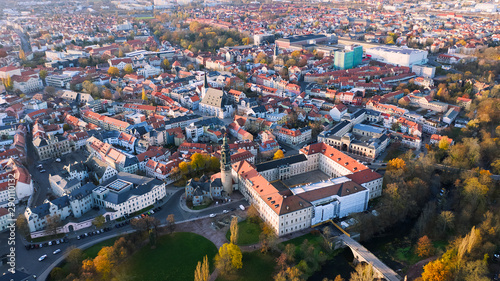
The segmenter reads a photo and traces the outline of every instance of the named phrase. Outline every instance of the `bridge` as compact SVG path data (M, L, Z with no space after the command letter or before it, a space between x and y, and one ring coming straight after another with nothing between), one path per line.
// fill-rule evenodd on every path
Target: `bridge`
M365 262L371 264L378 278L383 278L388 281L400 281L401 279L399 275L381 261L373 254L367 249L348 235L343 234L337 237L338 241L341 241L346 246L350 248L354 256L354 261L359 263L360 262Z

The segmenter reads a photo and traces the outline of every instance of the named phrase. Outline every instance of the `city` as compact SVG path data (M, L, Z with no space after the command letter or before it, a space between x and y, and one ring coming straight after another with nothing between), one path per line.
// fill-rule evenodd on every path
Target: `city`
M419 281L500 280L500 3L484 1L402 1L154 0L126 0L26 1L0 0L0 281L147 280L219 280L330 281L414 280Z

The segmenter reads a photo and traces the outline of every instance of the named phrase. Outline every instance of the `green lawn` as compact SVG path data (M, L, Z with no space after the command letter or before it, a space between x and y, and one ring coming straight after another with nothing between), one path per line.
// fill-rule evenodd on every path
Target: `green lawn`
M259 236L261 232L261 228L259 223L255 223L248 221L250 220L244 220L246 221L239 222L238 225L238 239L237 244L241 246L250 245L255 244L259 242ZM230 229L226 234L226 238L230 241Z
M263 254L258 250L256 251L243 253L243 265L242 269L238 270L234 275L222 277L220 276L215 280L219 281L231 281L235 280L242 281L273 281L273 275L276 264L275 257L270 254Z
M309 233L282 243L285 245L288 244L293 244L296 246L300 246L303 242L306 239L315 246L319 246L323 239L324 238L320 235L316 235L311 233Z
M122 265L122 268L132 280L160 281L165 280L173 281L177 280L181 281L194 279L194 273L197 263L202 260L205 255L208 255L208 259L211 263L217 251L216 246L209 240L199 235L192 233L173 233L175 234L162 236L158 240L157 247L154 249L147 245L137 252Z
M119 237L114 237L96 244L90 247L83 251L84 259L89 258L95 258L100 250L104 247L111 246L113 246L115 242Z

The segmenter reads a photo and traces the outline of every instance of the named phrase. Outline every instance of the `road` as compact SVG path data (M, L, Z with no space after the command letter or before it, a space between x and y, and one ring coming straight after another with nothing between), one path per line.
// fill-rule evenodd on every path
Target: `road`
M58 245L45 247L38 249L26 250L24 246L28 243L19 235L16 236L16 268L38 276L38 280L43 280L42 272L47 276L50 271L45 272L51 265L55 266L60 262L62 257L53 255L52 252L57 249L61 249L62 254L70 247L82 247L86 248L107 239L134 231L129 225L119 228L114 228L114 222L110 222L107 226L112 226L111 230L95 237L77 240L75 236L94 230L89 228L81 230L68 234L69 242ZM249 206L245 200L239 200L223 204L198 211L187 211L179 205L185 189L168 186L168 191L167 200L160 211L156 212L153 216L158 219L164 224L168 215L173 213L177 223L195 220L209 217L211 213L221 214L223 210L237 209L239 205ZM4 232L0 234L0 241L7 241L8 232ZM46 260L39 262L38 258L46 253L49 256ZM9 267L5 265L0 267L0 272L5 273ZM0 248L3 252L7 250L6 243L2 243Z
M29 42L29 40L26 35L19 30L15 29L16 34L20 37L21 42L21 46L24 52L26 53L31 52L31 46Z

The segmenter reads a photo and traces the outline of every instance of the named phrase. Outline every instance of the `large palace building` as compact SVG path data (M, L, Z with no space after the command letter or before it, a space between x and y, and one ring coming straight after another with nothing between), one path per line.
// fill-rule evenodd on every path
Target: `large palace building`
M239 189L249 202L255 205L264 221L270 224L278 236L289 234L330 219L344 217L352 213L361 212L366 210L370 199L380 196L382 192L382 176L344 153L325 143L316 143L303 148L298 155L254 165L245 160L232 165L232 176L235 183L234 188Z

